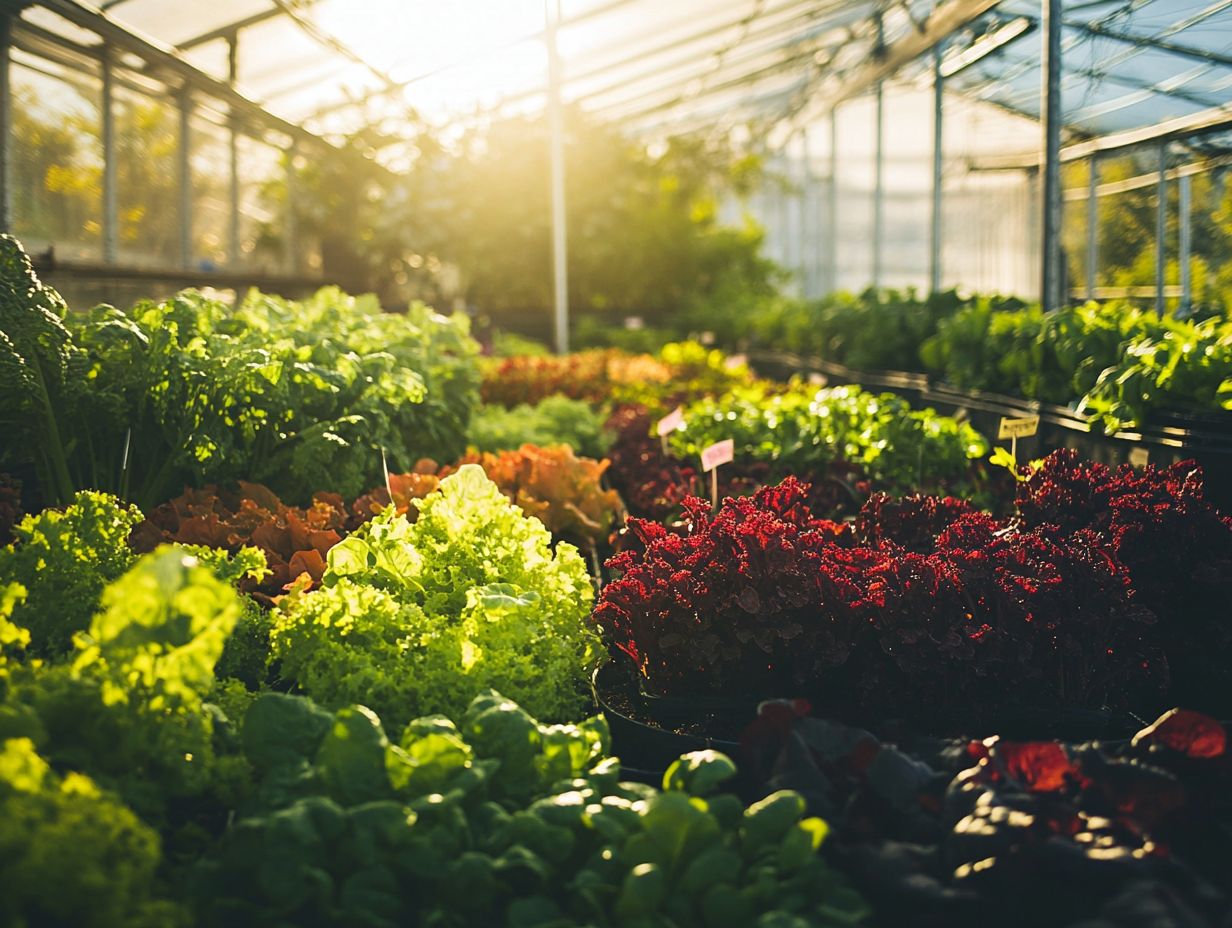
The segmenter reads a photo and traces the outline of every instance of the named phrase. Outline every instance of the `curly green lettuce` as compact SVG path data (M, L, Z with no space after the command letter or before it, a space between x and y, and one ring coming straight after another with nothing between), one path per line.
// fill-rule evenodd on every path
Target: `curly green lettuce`
M175 925L187 922L172 903L156 899L155 880L161 857L159 836L122 803L100 789L88 776L73 772L58 777L27 737L0 741L0 924L16 926L59 926L79 928Z
M177 827L227 801L243 788L247 770L241 761L218 756L219 736L227 720L208 703L217 686L215 671L227 640L246 609L242 597L185 549L165 547L139 559L131 569L103 590L100 607L86 630L76 633L71 660L11 662L0 679L0 738L29 737L56 768L80 770L117 793L149 823Z
M85 491L77 493L63 511L51 509L27 517L14 529L15 543L0 550L0 586L19 582L26 590L25 600L12 611L12 621L29 630L31 655L50 658L70 652L74 634L87 628L99 602L104 587L124 573L137 558L126 542L131 531L143 518L138 508L123 504L108 494Z
M586 673L597 655L597 641L584 622L594 595L583 559L572 545L560 542L553 551L550 535L537 519L527 518L476 465L465 465L425 499L414 502L420 512L414 524L388 510L332 549L321 590L290 595L272 616L271 652L282 677L325 705L338 706L362 702L396 725L426 712L462 712L477 691L496 686L540 717L564 719L583 710Z

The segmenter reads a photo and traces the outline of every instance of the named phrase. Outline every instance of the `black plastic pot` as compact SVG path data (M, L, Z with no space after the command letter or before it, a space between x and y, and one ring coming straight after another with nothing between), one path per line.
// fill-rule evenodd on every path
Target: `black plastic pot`
M713 748L737 759L739 745L732 733L756 717L756 704L743 704L738 715L734 714L730 704L721 708L716 704L679 699L660 701L644 695L624 667L614 662L608 662L596 669L592 679L595 699L607 720L612 736L613 753L621 759L624 772L631 778L658 785L666 768L683 753ZM724 736L712 734L706 729L710 725L721 725Z

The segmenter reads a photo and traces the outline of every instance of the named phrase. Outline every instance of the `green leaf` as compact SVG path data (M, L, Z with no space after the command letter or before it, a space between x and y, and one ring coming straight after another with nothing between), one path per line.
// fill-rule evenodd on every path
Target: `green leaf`
M322 778L332 797L345 806L353 805L390 797L391 789L386 764L386 755L389 743L375 714L365 707L356 706L340 710L318 748L315 761L320 770Z
M214 669L229 636L244 609L238 594L183 550L166 546L140 559L129 572L104 589L101 610L78 640L79 653L73 665L76 674L99 672L105 682L104 697L107 702L127 702L138 691L152 708L198 707L214 684Z
M727 757L721 753L713 750L703 750L685 754L672 763L665 773L663 780L663 790L679 790L693 795L704 796L714 792L725 782L734 776L737 772L735 764Z
M277 693L263 693L252 703L243 720L242 739L246 756L258 770L267 770L286 763L295 763L314 757L322 740L334 723L334 717L318 707L310 700L303 697Z

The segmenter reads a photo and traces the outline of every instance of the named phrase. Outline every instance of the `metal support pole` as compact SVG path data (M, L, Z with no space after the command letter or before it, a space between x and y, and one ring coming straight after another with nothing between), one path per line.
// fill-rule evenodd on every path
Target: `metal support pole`
M103 195L103 213L102 232L103 260L108 263L116 262L118 255L118 214L114 111L114 79L111 47L105 43L102 49L101 72L101 138L103 153L103 175L102 179Z
M1099 218L1097 189L1099 180L1099 154L1093 153L1089 160L1088 197L1087 201L1086 284L1086 296L1089 301L1094 299L1097 274Z
M878 80L875 86L875 139L872 250L872 286L879 287L882 281L882 249L884 230L884 88L883 81ZM875 55L880 56L884 50L884 23L879 12L876 19L876 42Z
M286 201L283 218L284 228L284 262L288 273L296 273L298 269L298 232L296 223L297 171L298 145L293 139L286 155Z
M179 207L180 255L181 263L184 268L191 268L193 264L193 197L191 164L192 142L192 133L191 124L193 105L191 89L185 84L179 96L178 181Z
M944 43L939 43L933 53L933 162L929 275L929 289L931 293L940 292L942 284L943 208L943 173L944 167L943 124L944 78L941 71Z
M1167 142L1159 145L1156 224L1156 252L1155 256L1156 290L1155 309L1161 317L1165 311L1166 235L1167 199L1166 176L1168 161Z
M240 261L240 172L238 139L239 133L236 114L231 112L228 119L229 137L229 223L228 246L228 265L234 268ZM228 38L228 83L234 90L238 80L238 33L232 33Z
M14 229L13 214L12 169L11 161L12 149L11 39L12 15L7 13L0 13L0 87L0 233L12 233Z
M878 82L875 91L876 124L875 129L875 147L872 248L872 284L875 288L882 285L882 250L884 231L884 95L882 82Z
M797 169L794 145L790 141L785 148L787 175L791 180L791 187L787 191L786 204L784 212L787 223L786 227L787 241L791 246L789 253L788 264L802 286L803 282L802 268L804 251L801 247L803 241L800 236L800 218L803 213L800 207L800 173Z
M780 259L783 265L790 270L793 266L790 215L790 192L787 186L791 183L790 155L786 145L778 154L779 171L781 182L776 189L776 234L780 242Z
M831 292L837 291L839 278L838 267L838 207L837 150L838 144L837 109L830 111L829 128L829 175L827 181L827 205L826 234L828 289Z
M1191 313L1193 300L1191 267L1192 241L1192 177L1187 174L1179 178L1179 241L1178 256L1180 275L1181 297L1178 315L1185 317Z
M561 16L560 0L545 0L545 31L548 72L548 111L552 229L553 283L555 345L558 353L563 354L568 351L568 323L569 319L567 261L567 226L563 111L561 97L561 67L557 46L557 31Z
M807 129L801 129L800 134L800 185L798 193L799 210L798 221L798 254L800 270L802 294L807 298L813 294L813 284L815 261L815 251L810 240L811 222L811 170L809 158L809 141Z
M1042 68L1041 110L1043 117L1042 183L1041 264L1041 302L1044 312L1063 306L1062 286L1061 243L1062 202L1060 176L1060 142L1062 119L1060 94L1061 62L1061 0L1042 0L1043 59Z

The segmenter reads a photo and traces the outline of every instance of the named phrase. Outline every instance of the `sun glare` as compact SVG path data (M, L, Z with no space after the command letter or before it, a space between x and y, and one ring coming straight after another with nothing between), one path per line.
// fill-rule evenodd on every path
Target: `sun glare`
M545 61L542 43L535 37L545 25L543 0L451 0L443 3L424 0L369 0L363 6L363 16L356 16L354 3L335 0L318 6L318 20L322 28L335 35L398 81L411 81L404 98L429 118L442 118L462 110L493 105L507 96L540 87L544 79Z

